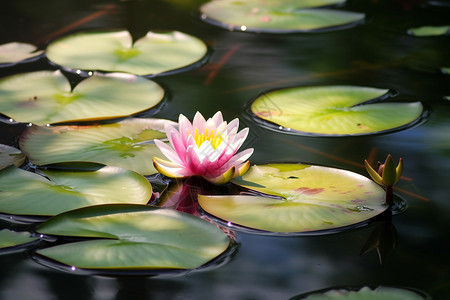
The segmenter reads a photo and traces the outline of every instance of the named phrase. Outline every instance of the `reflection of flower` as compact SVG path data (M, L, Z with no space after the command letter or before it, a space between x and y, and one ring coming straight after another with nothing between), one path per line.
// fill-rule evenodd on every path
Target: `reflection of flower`
M178 130L170 125L166 125L165 130L169 141L172 147L158 140L154 140L161 152L171 161L168 161L155 157L153 159L154 166L159 172L169 177L176 178L183 178L198 175L213 183L222 184L229 182L231 179L244 173L248 170L250 164L247 160L253 152L252 148L243 151L237 154L236 153L246 138L248 133L248 127L238 132L239 121L237 118L233 120L228 124L224 120L220 111L211 118L207 120L198 112L196 114L192 123L183 115L179 115Z
M369 174L375 182L382 186L386 187L386 200L388 203L392 203L392 188L394 184L398 182L402 174L403 168L403 161L400 157L399 163L396 168L391 155L389 154L386 159L384 164L378 163L377 171L371 167L367 160L365 160L365 167Z

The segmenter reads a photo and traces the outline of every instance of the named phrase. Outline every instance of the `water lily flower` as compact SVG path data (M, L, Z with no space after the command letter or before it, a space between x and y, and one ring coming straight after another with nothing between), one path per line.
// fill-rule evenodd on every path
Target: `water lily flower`
M195 115L192 124L184 115L180 114L178 124L178 130L170 124L165 126L165 131L170 145L155 139L155 143L160 150L170 161L165 160L155 157L153 159L154 166L159 172L169 177L176 178L184 178L192 176L200 176L213 183L222 184L229 182L233 178L239 176L246 172L250 166L250 162L246 160L254 153L252 148L247 149L239 153L236 153L241 146L248 135L249 129L246 128L238 132L239 121L237 118L228 123L224 120L220 111L207 120L198 111Z
M391 155L389 154L386 159L384 164L378 162L378 166L376 171L365 159L365 165L366 169L373 180L380 185L386 187L386 202L391 203L393 199L393 195L392 189L394 184L398 182L402 174L403 168L403 161L401 157L398 164L396 168Z

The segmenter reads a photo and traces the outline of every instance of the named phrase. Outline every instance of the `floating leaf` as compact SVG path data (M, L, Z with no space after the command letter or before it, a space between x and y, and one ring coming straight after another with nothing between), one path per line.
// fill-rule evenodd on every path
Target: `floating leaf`
M16 232L5 229L1 230L0 231L0 252L6 248L9 248L21 246L25 244L31 243L37 240L39 240L39 237L32 237L29 232Z
M164 131L165 124L174 122L162 119L144 119L132 118L113 124L76 126L53 126L45 127L33 126L28 128L20 138L20 147L32 163L39 166L49 164L69 162L92 162L121 167L132 170L143 175L150 175L156 173L152 160L153 156L164 157L153 142L154 139L162 139L166 138Z
M254 195L231 195L211 196L199 195L198 200L202 209L208 213L227 222L246 227L270 232L289 233L301 233L332 229L358 224L378 215L387 209L385 202L385 194L382 188L364 176L343 170L325 167L299 164L270 164L252 166L247 173L231 181L242 187L258 192Z
M122 72L126 72L139 75L159 74L188 66L201 60L207 54L207 46L197 38L177 31L164 33L149 32L143 37L133 43L130 33L126 31L113 31L111 32L86 32L70 35L50 43L46 50L46 54L50 61L73 70L92 70Z
M116 73L105 75L94 74L93 76L82 81L72 90L69 82L58 69L57 71L40 71L15 75L0 79L0 112L20 122L32 123L40 125L69 121L91 120L111 118L126 116L146 110L158 104L164 98L164 90L156 83L150 80L133 75Z
M446 74L450 74L450 67L442 67L441 70L442 73Z
M316 87L297 87L275 90L264 94L257 98L251 105L251 110L257 117L280 126L285 131L297 134L347 135L371 134L398 129L416 122L423 112L423 107L420 102L406 103L364 103L371 100L388 96L388 90L365 87L349 86L318 86ZM279 126L271 126L275 129Z
M313 292L306 294L293 297L291 300L353 300L361 299L368 300L430 300L430 297L422 292L410 289L392 287L380 286L376 288L365 287L359 288L349 288L329 289Z
M12 165L19 166L23 163L25 159L25 155L18 149L14 147L2 144L0 144L0 170L7 167Z
M25 60L36 57L43 53L43 51L37 51L37 47L33 45L26 43L16 42L13 42L0 45L0 64L8 64L8 65L16 63Z
M318 7L327 5L344 3L346 1L340 0L304 1L292 0L269 1L261 0L239 1L231 0L214 0L204 4L200 8L203 20L231 30L236 30L258 32L285 33L332 29L341 26L347 26L363 20L365 16L364 14L332 9L318 8Z
M72 171L40 170L48 179L35 173L30 172L14 167L10 167L0 171L0 212L15 215L50 216L81 207L110 203L130 203L145 204L150 200L152 193L151 185L146 178L134 172L120 168L107 166L96 170Z
M66 244L40 250L37 253L60 262L64 264L78 268L99 269L129 269L133 270L154 269L191 269L196 268L206 263L223 253L228 247L230 242L227 236L218 227L199 218L169 209L158 208L142 205L109 205L93 207L77 210L62 214L50 219L38 227L37 231L44 234L96 238L98 239Z
M450 25L446 25L442 26L425 26L414 28L409 29L407 33L417 36L425 37L430 36L435 36L449 34L450 32Z

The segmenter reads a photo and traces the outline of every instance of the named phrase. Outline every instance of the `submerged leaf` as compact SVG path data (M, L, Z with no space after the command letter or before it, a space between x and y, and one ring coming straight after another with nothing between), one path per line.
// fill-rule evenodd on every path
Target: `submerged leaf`
M97 238L106 238L66 244L38 250L37 253L67 265L79 268L98 269L129 269L133 270L154 269L191 269L199 267L223 253L228 247L230 242L226 234L214 225L196 217L169 209L164 209L141 205L108 205L77 210L56 216L41 225L36 231L43 234Z
M387 209L383 189L369 179L358 174L343 170L325 167L296 164L270 164L252 166L247 173L233 180L232 182L257 193L253 195L233 195L209 196L199 195L198 200L201 208L209 214L233 224L264 231L286 233L301 233L332 229L358 224L378 215Z
M185 67L201 60L207 54L207 47L203 42L195 37L177 31L164 33L149 32L143 37L133 43L130 33L126 31L112 31L110 32L83 32L67 36L50 43L46 50L46 54L50 61L73 70L94 70L132 73L138 75L154 75Z
M339 26L350 25L363 20L365 15L361 13L357 13L333 9L319 8L322 6L344 3L344 0L299 1L295 0L266 1L262 0L239 1L229 0L214 0L204 4L200 8L203 20L231 30L236 30L258 32L282 33L299 32L318 30L333 29Z
M161 102L164 96L164 90L156 82L140 77L127 74L115 74L102 75L96 74L82 81L72 90L69 81L58 69L57 71L39 71L0 78L0 112L20 122L42 125L69 121L92 120L122 117L137 113L151 108Z
M423 107L420 102L404 103L364 103L372 100L386 96L389 90L365 87L349 86L319 86L315 87L297 87L275 90L264 94L256 99L251 105L251 110L257 117L280 126L284 132L299 134L344 135L353 135L370 134L393 130L409 125L417 121L423 112Z
M20 140L20 147L29 158L32 163L39 166L49 164L69 162L92 162L121 167L132 170L143 175L150 175L156 173L152 160L154 156L161 157L163 156L154 143L153 139L165 139L164 124L175 124L169 120L159 119L137 119L127 119L118 123L101 125L71 126L56 126L46 127L32 126L23 133Z
M10 167L0 171L0 212L13 215L50 216L81 207L110 203L130 203L145 204L150 200L152 193L151 185L146 178L134 172L120 168L107 166L94 171L71 171L39 170L48 178L14 167Z

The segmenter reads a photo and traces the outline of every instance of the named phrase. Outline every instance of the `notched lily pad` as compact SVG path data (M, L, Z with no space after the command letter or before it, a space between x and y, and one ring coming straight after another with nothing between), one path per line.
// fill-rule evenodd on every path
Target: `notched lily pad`
M40 240L40 237L36 236L32 236L30 232L19 232L11 231L7 229L2 229L4 230L0 230L0 254L10 253L11 252L18 251Z
M314 234L324 233L349 226L361 225L383 212L389 207L385 202L385 191L372 181L361 175L348 171L326 167L297 164L269 164L252 166L247 173L232 180L233 183L249 190L248 194L211 196L199 195L198 200L202 209L213 216L231 224L246 227L240 229L249 230L253 229L268 233L281 233Z
M200 61L206 54L208 50L206 45L199 39L193 36L177 31L163 33L149 32L143 37L133 42L131 35L128 31L111 31L107 32L84 32L73 34L51 42L46 49L46 54L50 61L56 64L72 70L94 70L112 72L125 72L138 75L156 75L186 67Z
M201 18L205 21L230 30L276 33L285 33L302 32L337 29L348 26L354 25L364 20L365 16L363 13L358 13L322 7L337 4L341 4L345 2L344 0L330 0L308 1L286 0L275 1L255 0L246 1L224 0L214 0L204 4L199 8L202 14Z
M393 131L412 125L420 121L423 113L423 105L419 102L398 103L394 102L380 102L390 96L389 91L385 89L353 86L314 86L312 87L296 87L274 90L261 95L251 103L250 111L258 117L256 121L267 127L287 133L303 135L327 135L331 136L350 135L365 135Z
M96 74L82 81L72 89L68 79L59 70L55 71L39 71L0 78L0 112L19 122L32 123L39 125L43 125L62 122L107 119L126 116L147 110L159 104L164 99L164 91L160 85L148 79L128 74L114 73L106 75Z
M291 300L344 300L348 299L381 300L431 300L431 297L424 293L418 290L395 287L380 286L375 288L366 287L358 288L340 288L328 289L320 291L311 292L306 294L296 296L291 298Z
M0 67L13 65L22 61L28 60L40 56L44 51L38 51L36 46L27 43L17 42L11 42L4 44L0 45Z
M441 26L424 26L408 29L408 33L415 36L426 37L430 36L449 35L450 33L450 25L445 25Z
M38 233L50 235L86 237L91 239L85 241L65 244L39 250L36 253L73 268L94 269L98 273L107 272L114 269L119 270L151 271L160 270L183 270L197 268L209 262L226 251L230 244L230 240L225 233L216 226L199 218L173 210L158 208L142 205L108 205L81 209L62 214L48 220L37 228Z
M38 170L46 177L14 167L10 167L0 171L0 213L13 215L28 216L51 216L77 208L101 204L114 203L130 203L145 204L150 200L152 193L151 185L146 178L134 172L116 167L107 166L96 170L74 171Z
M21 166L25 160L25 155L18 149L14 147L2 144L0 144L0 170L12 165L19 166Z
M164 157L154 143L153 139L165 139L164 127L166 123L176 124L172 121L160 119L129 118L118 123L98 125L72 126L51 126L47 127L33 126L28 128L22 135L20 139L20 147L32 163L39 166L58 163L73 162L92 162L121 167L132 170L143 175L149 175L157 173L152 162L153 156Z

